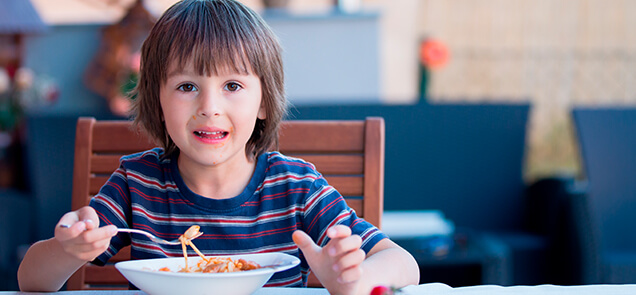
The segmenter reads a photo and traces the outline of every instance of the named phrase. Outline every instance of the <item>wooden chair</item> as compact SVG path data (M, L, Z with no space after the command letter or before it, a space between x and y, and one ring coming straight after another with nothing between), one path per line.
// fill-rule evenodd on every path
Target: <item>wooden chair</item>
M365 120L347 121L284 121L281 126L279 149L283 154L302 158L314 164L332 186L336 188L358 215L380 228L383 207L384 147L385 136L384 119L375 117L370 117ZM117 169L120 156L148 149L154 146L144 135L132 130L130 121L98 121L93 118L82 117L77 121L73 183L72 209L76 210L88 204L91 197L97 193L113 171ZM94 289L128 289L128 282L114 267L113 262L130 259L130 248L123 249L103 267L87 264L78 270L68 281L67 286L68 290ZM309 286L321 286L316 278L311 276L309 282Z

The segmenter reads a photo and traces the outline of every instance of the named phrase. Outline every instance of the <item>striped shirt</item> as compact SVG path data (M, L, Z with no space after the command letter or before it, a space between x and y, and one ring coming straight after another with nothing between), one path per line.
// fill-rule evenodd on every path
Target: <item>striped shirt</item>
M231 255L252 253L283 252L300 258L301 263L298 267L274 274L265 286L305 286L309 267L302 254L291 239L294 230L304 230L319 246L325 246L329 239L325 236L327 229L337 224L347 225L362 238L362 249L366 252L386 236L375 227L356 215L355 211L348 206L343 198L315 169L313 164L275 152L265 153L259 157L252 178L241 194L233 198L218 200L203 197L194 193L185 185L177 166L178 153L162 159L163 149L156 148L144 152L122 157L119 167L90 203L99 215L100 224L113 224L118 227L142 229L166 240L176 239L192 225L200 225L203 235L193 241L197 248L206 255ZM93 262L102 265L123 247L131 245L131 259L137 259L173 257L183 256L181 245L159 245L152 242L143 235L121 233L111 239L110 247ZM197 255L190 248L188 255Z

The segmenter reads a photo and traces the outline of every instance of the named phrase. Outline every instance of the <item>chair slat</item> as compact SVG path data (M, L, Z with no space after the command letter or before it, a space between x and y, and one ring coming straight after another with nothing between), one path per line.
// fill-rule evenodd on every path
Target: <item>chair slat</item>
M122 155L103 154L91 155L91 173L100 174L112 174L119 166L119 160Z
M364 192L364 179L360 176L356 177L342 176L344 177L336 176L325 176L325 178L329 184L335 188L341 195L346 196L363 196Z
M285 153L285 155L300 158L315 165L317 170L324 175L335 174L343 175L344 174L356 174L360 175L364 173L364 154L330 154L326 155L310 154L303 154Z
M316 121L288 121L281 124L279 145L281 152L292 154L300 152L307 152L305 153L317 152L321 153L338 152L362 153L364 150L364 121L334 121L322 122L318 125Z
M88 264L84 267L86 267L85 278L85 284L92 285L121 285L125 284L126 289L128 286L127 281L123 275L111 264L103 266L99 266Z
M104 184L105 184L109 177L110 176L91 176L89 179L89 194L92 195L96 195Z
M345 200L348 206L354 210L356 211L356 215L360 217L364 217L364 210L363 212L364 201L360 199L350 199L345 197Z
M124 154L146 150L155 146L144 134L139 131L135 131L131 129L131 122L127 121L101 121L100 123L95 125L93 129L93 152L98 153L117 153Z

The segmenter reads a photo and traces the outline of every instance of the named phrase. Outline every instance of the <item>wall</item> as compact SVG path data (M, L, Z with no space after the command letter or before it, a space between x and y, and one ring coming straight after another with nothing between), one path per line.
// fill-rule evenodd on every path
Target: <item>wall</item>
M533 0L506 1L502 0L455 0L421 0L418 7L418 28L420 36L431 36L445 41L451 52L451 60L446 67L434 73L430 92L435 101L501 101L502 97L515 101L529 101L533 104L528 141L530 151L526 174L530 178L566 171L576 173L579 169L575 143L571 130L569 110L572 105L608 104L613 105L636 105L636 2L628 0L591 0L569 1Z
M60 87L60 95L57 103L50 108L41 111L72 113L82 112L84 113L103 112L108 109L105 100L87 89L83 81L83 76L87 65L92 58L100 43L101 31L101 25L61 25L57 26L50 26L48 32L38 35L28 36L25 41L25 56L24 65L33 69L36 74L50 77Z
M284 50L283 54L287 93L292 103L301 105L306 104L320 104L344 101L349 102L378 102L380 97L379 38L379 15L374 13L343 14L330 11L319 14L290 15L286 14L265 14L265 18L280 39ZM25 66L32 68L37 74L50 77L58 84L61 90L59 101L45 112L83 113L102 112L108 109L105 100L85 87L83 77L87 65L93 57L100 43L102 25L61 25L51 26L48 33L26 37Z
M345 14L334 12L323 14L295 15L270 15L266 13L264 17L281 41L284 51L283 55L287 93L291 102L297 105L343 102L355 103L366 102L378 102L380 98L379 37L379 15L374 13Z

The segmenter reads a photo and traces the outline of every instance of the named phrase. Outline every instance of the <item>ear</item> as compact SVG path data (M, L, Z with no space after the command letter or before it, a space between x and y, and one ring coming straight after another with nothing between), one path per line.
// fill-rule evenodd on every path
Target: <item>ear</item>
M258 119L265 120L267 116L266 113L266 108L264 104L265 103L261 103L261 105L258 112L257 117Z

